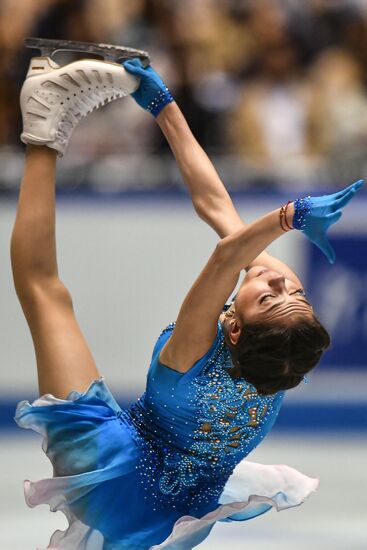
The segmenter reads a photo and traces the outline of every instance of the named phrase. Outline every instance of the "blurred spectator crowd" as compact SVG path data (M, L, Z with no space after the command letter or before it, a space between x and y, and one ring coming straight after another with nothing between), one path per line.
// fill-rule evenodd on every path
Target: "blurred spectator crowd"
M0 161L4 163L23 151L18 137L21 130L18 96L32 52L21 45L25 36L33 36L119 44L148 50L154 67L162 76L182 109L195 135L213 159L224 180L233 189L250 186L277 187L340 184L362 177L366 173L367 127L367 1L363 0L21 0L0 0ZM128 186L138 182L143 187L180 181L171 166L169 151L152 118L138 107L130 97L109 105L83 121L73 136L65 164L64 177L98 182L104 180L108 169L110 186Z

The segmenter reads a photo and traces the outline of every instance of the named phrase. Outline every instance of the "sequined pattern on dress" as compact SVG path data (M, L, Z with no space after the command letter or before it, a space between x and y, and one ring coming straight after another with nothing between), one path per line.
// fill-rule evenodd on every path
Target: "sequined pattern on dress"
M140 435L137 440L142 449L141 457L138 467L141 482L145 490L155 497L156 502L162 505L169 505L176 509L201 506L218 499L227 480L236 466L257 444L261 438L261 428L270 417L274 417L273 403L275 396L261 396L257 394L256 389L242 378L232 379L226 369L232 367L231 356L222 334L216 349L199 374L187 383L187 396L195 416L196 427L186 450L178 449L172 445L172 440L164 441L157 435L156 422L148 408L144 406L145 394L133 405L128 412ZM174 327L173 323L162 332L163 334Z

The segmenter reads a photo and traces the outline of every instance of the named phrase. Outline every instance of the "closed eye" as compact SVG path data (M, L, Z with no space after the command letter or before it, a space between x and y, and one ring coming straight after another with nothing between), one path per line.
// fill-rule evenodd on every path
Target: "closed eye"
M276 297L276 296L269 294L262 296L259 302L260 304L264 302L266 298L271 297Z
M289 295L299 295L305 298L306 298L306 296L305 291L301 288L299 289ZM267 294L261 297L259 302L260 304L264 302L267 298L272 297L276 297L276 295L271 294ZM305 301L308 303L309 303L306 299Z
M298 290L291 294L291 295L298 294L304 297L306 297L306 294L304 290L302 289L298 289Z

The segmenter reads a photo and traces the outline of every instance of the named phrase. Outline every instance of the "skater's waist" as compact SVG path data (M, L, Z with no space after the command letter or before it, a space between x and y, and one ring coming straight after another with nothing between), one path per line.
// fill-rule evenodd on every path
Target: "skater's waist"
M163 417L156 418L148 411L147 411L142 403L138 401L129 408L122 411L119 416L124 423L127 424L134 430L137 437L153 444L157 442L166 444L183 452L187 449L187 445L188 439L186 435L177 431L177 426L173 425L168 418Z
M138 445L145 447L145 451L149 450L150 455L160 463L161 461L168 462L172 460L172 464L178 462L183 463L187 467L189 472L193 468L197 475L194 476L197 483L203 482L207 483L209 479L213 480L217 480L221 478L227 478L232 472L235 465L238 460L224 452L224 457L213 453L213 449L211 445L196 441L192 441L184 434L179 434L173 430L165 429L158 425L150 422L149 415L145 414L144 406L140 403L135 403L132 407L121 412L121 418L129 427L134 433L135 439Z

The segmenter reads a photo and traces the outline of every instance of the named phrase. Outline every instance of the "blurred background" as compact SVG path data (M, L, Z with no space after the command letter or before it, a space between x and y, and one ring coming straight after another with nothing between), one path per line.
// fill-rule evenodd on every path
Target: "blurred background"
M23 501L22 480L52 476L51 468L41 450L41 437L17 428L12 419L16 402L38 396L32 343L12 286L9 245L25 148L20 142L21 122L18 97L31 55L38 53L22 47L25 36L112 43L148 50L155 69L160 73L182 109L194 133L209 154L246 222L304 193L333 192L367 175L367 2L363 0L27 0L0 0L0 287L2 350L2 367L0 371L0 459L3 472L1 514L5 521L0 537L2 547L22 550L46 547L53 530L66 527L65 518L44 508L29 511ZM110 104L82 121L73 135L67 154L58 164L58 215L57 232L60 275L73 294L76 313L96 358L99 369L122 406L129 406L143 391L153 345L162 327L174 320L183 297L217 242L217 236L196 217L168 147L152 117L140 109L130 97ZM317 313L332 334L333 346L307 384L289 392L273 433L249 459L265 463L285 463L321 480L319 491L299 509L265 515L247 524L218 524L200 548L215 550L231 543L232 548L319 550L361 550L367 547L365 520L367 511L363 490L366 486L367 428L367 194L365 188L347 209L330 236L338 258L334 267L299 234L288 235L272 246L271 251L290 264L301 277ZM65 64L71 55L60 54L56 59Z
M0 180L1 188L17 186L17 154L22 150L18 138L21 126L18 104L18 94L33 51L24 49L22 43L25 36L33 36L121 44L148 50L154 66L162 75L184 112L196 136L214 159L229 189L306 187L312 189L321 185L339 185L341 180L354 179L366 171L367 117L367 3L362 0L87 0L2 0L0 4L0 45L2 54L0 64L0 149L3 168ZM77 130L64 169L69 168L59 185L81 185L106 190L105 167L109 169L111 180L107 186L122 189L179 187L181 182L171 176L168 149L152 120L144 113L127 101L114 103L86 120Z

